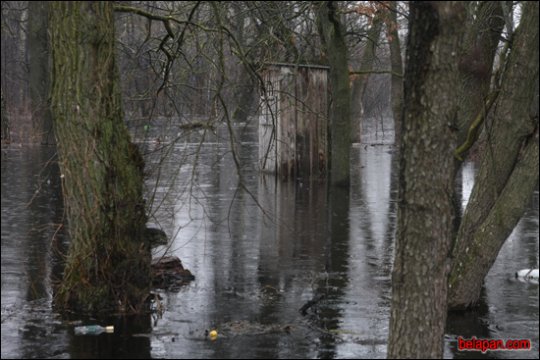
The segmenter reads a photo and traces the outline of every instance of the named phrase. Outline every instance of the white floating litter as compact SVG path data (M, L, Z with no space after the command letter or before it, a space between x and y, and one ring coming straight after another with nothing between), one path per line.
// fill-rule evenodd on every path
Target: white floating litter
M538 283L539 279L539 269L524 269L516 272L516 276L519 280L523 281L527 281L531 282Z

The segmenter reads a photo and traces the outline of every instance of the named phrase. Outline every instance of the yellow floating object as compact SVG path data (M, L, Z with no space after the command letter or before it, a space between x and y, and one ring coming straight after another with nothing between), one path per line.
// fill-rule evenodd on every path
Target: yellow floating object
M216 330L212 330L209 332L209 336L211 340L216 340L218 335L218 332Z

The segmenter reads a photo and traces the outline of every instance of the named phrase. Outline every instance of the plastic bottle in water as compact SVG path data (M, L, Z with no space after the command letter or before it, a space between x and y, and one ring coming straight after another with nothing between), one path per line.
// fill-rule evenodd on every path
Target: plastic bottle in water
M106 333L113 333L114 331L114 326L108 326L104 327L99 325L88 325L84 326L78 326L74 328L74 331L76 335L98 335L105 332Z

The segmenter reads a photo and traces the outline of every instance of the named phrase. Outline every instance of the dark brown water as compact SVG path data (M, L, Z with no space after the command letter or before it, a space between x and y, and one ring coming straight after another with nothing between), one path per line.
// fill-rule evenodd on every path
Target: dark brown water
M52 151L41 148L8 149L2 153L2 358L90 358L306 358L385 358L388 331L390 286L397 192L391 147L385 145L352 147L352 184L350 193L327 194L323 183L300 180L295 183L282 183L271 177L260 176L256 168L257 145L252 131L243 135L239 128L238 137L243 142L237 153L242 165L242 189L226 139L213 137L201 145L195 137L189 142L154 152L155 143L146 144L148 170L161 161L161 171L152 173L148 183L148 200L152 205L152 223L160 225L173 240L169 246L156 249L155 256L165 253L179 256L197 280L175 292L160 292L162 313L140 319L111 319L117 330L114 334L95 337L74 337L71 326L51 309L51 282L60 267L58 257L53 250L67 242L61 230L56 234L62 215L58 172L42 164L54 158ZM460 353L455 350L456 336L511 339L526 338L533 340L534 351L487 353L490 358L538 358L538 285L516 282L512 276L517 269L538 267L538 195L536 191L524 218L506 243L487 279L483 297L485 305L481 311L449 318L444 357L479 357L480 353ZM465 167L462 178L463 198L468 198L475 168L470 164ZM204 330L218 329L217 341L207 340ZM298 309L315 299L303 316Z

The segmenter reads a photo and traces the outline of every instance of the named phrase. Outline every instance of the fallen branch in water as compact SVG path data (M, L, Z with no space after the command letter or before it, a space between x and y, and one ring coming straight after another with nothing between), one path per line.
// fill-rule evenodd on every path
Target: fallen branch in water
M320 294L322 295L318 295L311 300L305 303L299 310L299 311L304 317L307 313L307 310L318 303L319 302L326 297L325 296L324 294Z

